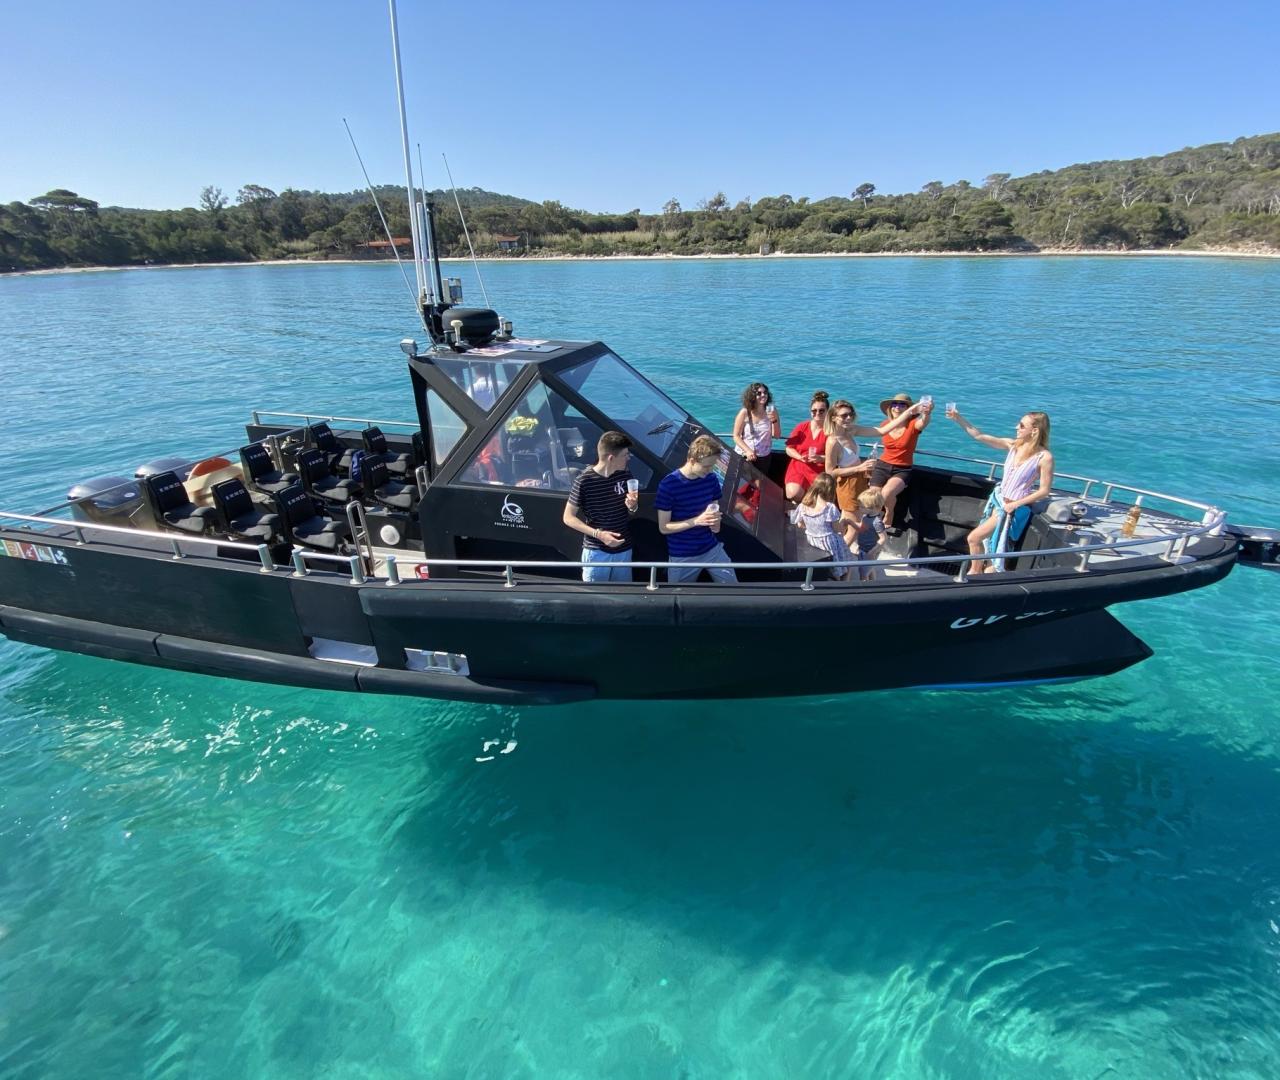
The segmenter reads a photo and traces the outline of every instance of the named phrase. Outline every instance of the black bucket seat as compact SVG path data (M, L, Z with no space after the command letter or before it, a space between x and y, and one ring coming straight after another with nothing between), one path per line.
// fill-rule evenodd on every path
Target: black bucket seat
M299 483L286 489L274 496L287 539L296 544L326 552L337 552L343 544L351 539L350 525L344 520L337 520L325 516L317 504Z
M385 462L376 456L365 457L362 466L362 481L365 493L372 501L388 508L400 510L411 510L418 491L414 485L392 480Z
M200 535L206 534L216 521L216 512L213 507L196 505L191 500L182 482L174 471L166 471L140 478L145 499L160 527Z
M394 453L390 451L384 433L376 426L370 426L363 430L362 439L367 461L369 456L375 455L381 459L392 476L401 479L410 476L416 464L412 455L403 453Z
M358 497L362 486L356 481L339 479L331 473L322 452L314 448L307 448L298 454L297 463L303 487L308 494L321 501L326 507L340 510L345 504Z
M217 483L211 487L211 493L220 521L220 526L230 537L255 542L271 544L281 535L281 520L279 514L262 511L258 508L244 484L239 479L233 478Z
M239 453L247 485L267 495L274 495L299 481L298 474L276 469L268 451L262 443L255 443L240 448Z

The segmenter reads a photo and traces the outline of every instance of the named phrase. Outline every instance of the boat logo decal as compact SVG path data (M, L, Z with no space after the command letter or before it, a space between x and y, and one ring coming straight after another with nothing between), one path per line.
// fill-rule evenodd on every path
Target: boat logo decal
M50 563L64 566L69 565L69 560L65 552L60 548L37 544L5 540L0 547L0 556Z
M951 630L960 630L979 625L991 625L1011 617L1005 614L996 614L984 617L963 617L953 620L950 625ZM1025 612L1012 617L1016 621L1021 621L1032 618L1038 618L1056 614L1062 609L1053 609L1045 611L1037 611Z
M500 519L494 523L505 527L526 529L530 526L525 523L523 508L517 503L511 501L509 497L505 497L500 510Z

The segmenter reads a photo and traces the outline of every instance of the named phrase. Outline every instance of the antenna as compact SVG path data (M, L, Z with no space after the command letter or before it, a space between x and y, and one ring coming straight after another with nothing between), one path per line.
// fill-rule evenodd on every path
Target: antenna
M415 272L418 288L417 300L420 306L428 299L428 290L422 258L423 245L415 208L415 197L404 94L396 5L395 0L388 0L401 131L411 232L413 242Z
M413 287L410 283L398 250L379 201L347 121L344 117L343 122L359 164L364 175L368 189L372 197L386 236L391 248L418 316L422 319L422 312L417 300Z
M485 300L486 307L492 307L478 264L463 211L461 206L456 187L447 159L447 155L442 154L451 189L464 231L473 264L474 270Z

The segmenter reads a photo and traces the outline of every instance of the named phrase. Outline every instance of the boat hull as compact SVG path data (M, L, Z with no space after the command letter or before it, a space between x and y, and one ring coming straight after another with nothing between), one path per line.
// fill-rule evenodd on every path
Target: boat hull
M314 573L302 577L227 560L66 545L60 562L0 559L0 633L29 644L201 673L297 686L512 704L559 704L588 699L736 698L848 692L916 686L994 685L1113 674L1152 653L1104 609L1113 604L1211 585L1232 570L1234 550L1181 564L1151 559L1103 572L990 576L962 585L945 578L802 590L796 583L643 587L523 580L510 589L494 582L353 583L341 575ZM406 652L465 658L465 672L410 670ZM342 643L366 657L362 664L316 658L316 641Z

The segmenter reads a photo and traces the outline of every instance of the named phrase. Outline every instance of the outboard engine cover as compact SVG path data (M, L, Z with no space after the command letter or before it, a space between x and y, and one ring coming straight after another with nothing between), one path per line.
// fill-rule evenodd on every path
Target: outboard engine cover
M138 482L119 476L101 476L75 484L67 492L67 499L71 504L71 514L76 520L122 526L128 526L130 516L142 503L142 496Z
M182 457L164 457L143 464L137 467L134 474L135 479L142 479L146 477L172 471L178 475L179 479L185 481L189 476L193 463Z

